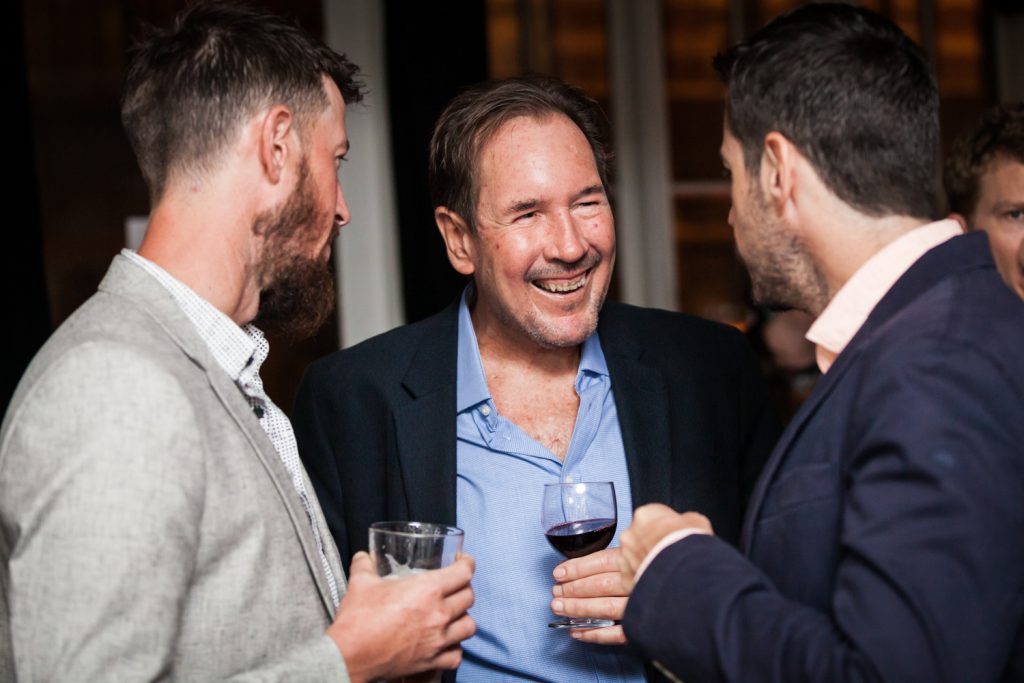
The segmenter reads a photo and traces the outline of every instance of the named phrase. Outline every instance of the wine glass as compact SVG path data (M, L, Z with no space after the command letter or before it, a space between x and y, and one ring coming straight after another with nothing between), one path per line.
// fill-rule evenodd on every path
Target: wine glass
M576 558L604 549L612 541L617 525L617 509L614 485L611 481L545 484L542 507L542 523L546 537L552 547L567 558ZM548 624L553 628L597 628L615 625L613 620L592 618L566 618L562 617Z

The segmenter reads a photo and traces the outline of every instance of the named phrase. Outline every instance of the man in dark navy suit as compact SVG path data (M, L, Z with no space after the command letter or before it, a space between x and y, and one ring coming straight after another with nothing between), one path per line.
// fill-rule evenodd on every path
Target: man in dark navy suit
M804 681L1024 681L1024 304L999 279L984 233L961 234L955 220L932 222L937 213L938 101L934 75L924 55L893 23L850 5L809 5L784 16L715 60L729 90L721 156L733 176L731 222L757 297L766 304L805 310L817 318L809 332L824 376L783 435L758 482L743 525L742 554L717 538L707 518L692 512L679 515L661 505L639 508L623 538L620 563L628 582L636 581L623 619L626 636L636 649L683 681L799 682Z

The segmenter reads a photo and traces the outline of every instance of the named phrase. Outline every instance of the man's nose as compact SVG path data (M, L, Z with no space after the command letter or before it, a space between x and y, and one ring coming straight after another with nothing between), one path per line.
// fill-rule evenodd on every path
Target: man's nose
M552 234L547 255L549 260L556 260L568 263L574 263L585 255L589 247L582 231L582 227L567 210L557 216L552 227Z
M336 203L334 221L339 228L347 224L350 220L350 214L340 181L337 184Z

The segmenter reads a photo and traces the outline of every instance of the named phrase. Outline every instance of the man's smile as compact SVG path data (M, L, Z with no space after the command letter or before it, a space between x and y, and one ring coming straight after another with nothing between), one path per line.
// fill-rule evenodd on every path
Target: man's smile
M569 278L550 278L533 280L532 284L536 287L548 293L561 294L571 293L583 288L587 283L592 269L588 269L579 275Z

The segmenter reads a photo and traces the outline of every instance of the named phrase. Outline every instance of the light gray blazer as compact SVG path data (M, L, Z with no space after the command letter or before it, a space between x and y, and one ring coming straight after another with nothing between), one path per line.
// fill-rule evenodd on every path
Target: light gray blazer
M62 325L35 358L18 387L0 431L0 681L242 680L348 681L340 651L324 633L335 613L308 520L287 472L239 389L217 364L191 324L166 291L138 266L118 255L96 294ZM344 577L328 528L313 497L316 516L335 577Z

